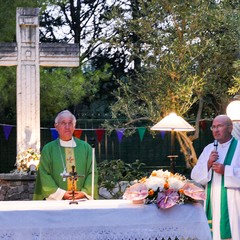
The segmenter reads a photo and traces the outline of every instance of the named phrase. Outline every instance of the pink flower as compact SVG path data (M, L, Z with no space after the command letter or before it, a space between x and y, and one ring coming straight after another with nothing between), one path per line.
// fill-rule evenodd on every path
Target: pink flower
M128 188L127 189L124 194L123 197L123 199L132 200L140 200L145 199L148 195L148 190L145 184L141 183L137 183L133 185Z
M188 182L183 186L182 190L183 189L185 195L192 198L192 199L199 200L204 200L206 199L206 195L204 189L201 188L192 183Z
M168 189L168 190L161 192L158 193L157 201L157 205L159 208L163 208L164 209L169 208L177 204L177 202L179 199L179 194L173 189Z

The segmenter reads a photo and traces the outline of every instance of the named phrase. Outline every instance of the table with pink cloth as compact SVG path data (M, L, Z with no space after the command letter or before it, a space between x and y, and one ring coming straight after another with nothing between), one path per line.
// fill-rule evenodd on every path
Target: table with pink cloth
M77 204L71 204L67 201L0 201L0 239L5 240L37 240L41 239L50 240L73 239L90 240L161 240L163 239L170 240L211 240L211 235L205 214L201 204L191 204L177 205L169 209L158 209L155 204L146 205L142 204L134 204L130 201L126 200L90 200L86 201L82 201Z

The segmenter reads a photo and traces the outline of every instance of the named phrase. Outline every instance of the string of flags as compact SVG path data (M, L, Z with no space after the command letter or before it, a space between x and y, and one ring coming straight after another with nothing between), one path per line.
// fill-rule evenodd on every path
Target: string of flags
M82 135L83 131L95 131L96 136L98 144L99 143L102 141L104 135L107 130L103 129L75 129L74 133L73 135L78 138L80 139ZM120 128L115 130L116 131L117 139L118 137L118 142L121 143L124 135L124 133L126 129L124 128ZM137 127L136 129L139 135L141 141L143 140L145 132L146 132L147 127ZM58 133L56 129L54 128L50 128L51 134L53 139L59 138L58 137ZM162 136L164 136L163 134Z
M95 131L97 141L98 141L99 144L102 140L104 136L104 135L107 130L103 129L80 129L76 128L74 132L74 136L80 139L82 135L83 131ZM15 126L14 125L0 124L3 128L4 135L6 140L8 140L12 130ZM126 128L117 128L119 129L115 129L116 133L119 143L121 143L125 132ZM147 129L147 127L137 127L136 129L139 135L141 141L143 141L144 136ZM49 128L50 132L51 130L51 135L54 141L57 137L58 139L58 133L56 129L54 128ZM163 132L161 136L164 137L164 136ZM49 129L47 128L40 128L43 129Z
M107 130L103 129L80 129L76 128L74 132L74 136L80 139L83 132L84 131L95 131L96 137L99 144L102 140L104 135ZM8 140L11 133L13 127L17 127L13 125L4 124L0 124L3 128L4 135L6 140ZM127 128L118 128L116 129L115 129L119 143L121 143L124 135L125 131ZM145 133L146 133L147 127L136 127L140 140L141 141L143 141ZM51 135L54 141L57 137L58 139L58 133L55 128L40 128L43 129L48 129L51 131ZM205 131L206 129L206 122L204 121L200 121L199 125L202 130ZM161 138L164 139L165 133L165 131L160 131Z

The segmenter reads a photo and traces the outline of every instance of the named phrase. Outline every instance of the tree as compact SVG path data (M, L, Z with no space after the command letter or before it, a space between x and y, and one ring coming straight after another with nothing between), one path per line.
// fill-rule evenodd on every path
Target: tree
M105 0L93 1L88 0L84 1L60 0L62 1L48 1L48 7L45 8L42 14L41 21L41 29L40 33L41 41L64 42L74 42L79 44L81 54L80 57L80 66L79 71L83 71L82 75L85 79L85 88L83 83L82 85L85 90L92 89L96 91L87 91L84 97L76 104L72 104L74 111L77 115L81 115L83 111L86 118L86 111L90 113L89 117L93 117L92 113L97 116L104 116L108 115L109 109L109 102L113 101L114 97L109 93L116 89L118 85L116 78L120 77L124 73L125 63L125 55L124 51L112 51L112 49L108 43L112 35L112 20L110 14L115 4L114 0L110 2ZM89 87L89 83L94 82L90 89Z
M92 53L102 44L99 40L102 35L107 32L103 30L108 27L104 23L104 19L107 12L109 11L110 7L106 0L91 1L89 0L53 0L47 2L52 5L49 5L42 13L41 22L41 26L40 35L41 41L50 41L57 42L61 41L78 43L81 51L81 63L87 60L91 59Z
M138 121L147 120L151 123L156 122L172 111L189 119L196 119L196 132L190 139L184 132L177 135L188 166L193 166L196 161L196 155L191 142L198 137L198 122L203 117L211 117L224 111L228 97L227 92L232 83L232 76L237 72L233 67L233 62L238 58L239 50L239 27L239 3L230 1L211 2L207 1L185 1L181 3L177 1L151 1L139 0L137 1L128 1L125 8L120 7L114 14L118 14L118 21L116 25L116 33L110 43L117 48L122 47L129 53L128 63L134 62L134 56L138 57L141 68L133 68L125 82L119 81L120 87L115 93L117 100L111 107L114 119L127 118L123 126L130 126ZM132 41L132 36L137 36L136 41Z
M1 32L0 39L1 42L9 42L16 41L16 8L19 7L38 7L40 3L41 5L41 0L35 1L37 0L11 0L11 6L8 1L2 0L0 0L0 9L1 13L0 18L0 28Z
M107 66L103 68L101 73L98 69L83 66L83 62L89 58L94 49L98 47L99 43L94 44L101 31L101 21L97 20L99 13L104 7L105 1L75 1L71 0L67 1L46 1L46 3L39 1L18 1L14 1L13 6L26 7L41 7L42 11L40 14L40 42L72 42L79 43L81 49L80 64L79 68L74 69L60 68L62 69L50 68L41 70L41 120L45 120L52 117L60 110L64 108L71 108L75 113L77 104L87 97L91 98L96 92L99 86L98 82L100 78L106 79L109 74L106 70ZM0 109L1 115L7 119L14 119L16 112L15 108L16 96L16 77L15 72L10 68L3 67L0 78L1 82L0 86L5 89L0 97L2 101L2 109ZM14 7L10 10L9 5L4 0L1 4L3 10L7 9L6 13L11 17L10 31L5 27L7 22L1 18L3 33L7 33L5 38L2 38L3 41L15 41L16 17L16 8ZM59 34L59 28L67 28L70 32L64 34L63 39ZM88 27L93 23L94 28ZM1 16L5 17L4 12ZM57 5L48 5L50 4L59 4ZM82 41L86 42L83 45ZM90 42L88 47L87 42ZM55 14L53 17L51 14Z
M236 74L233 78L232 81L232 85L229 89L228 91L230 95L235 95L240 93L240 60L238 60L234 62L233 66L236 70Z

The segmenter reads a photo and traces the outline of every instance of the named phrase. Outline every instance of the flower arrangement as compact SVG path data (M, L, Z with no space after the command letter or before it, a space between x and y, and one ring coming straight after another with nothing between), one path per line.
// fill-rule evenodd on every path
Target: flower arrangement
M35 170L36 170L39 164L40 158L40 154L37 150L30 148L29 147L26 151L20 152L17 154L16 161L16 165L18 173L26 173L30 171L31 166L35 166Z
M124 199L131 200L136 203L143 202L147 204L152 203L156 203L158 207L164 209L169 208L177 204L182 204L188 202L192 202L198 200L205 200L205 191L188 180L184 176L177 173L173 174L168 171L158 170L154 170L151 174L149 178L145 177L133 185L127 188L123 196Z

